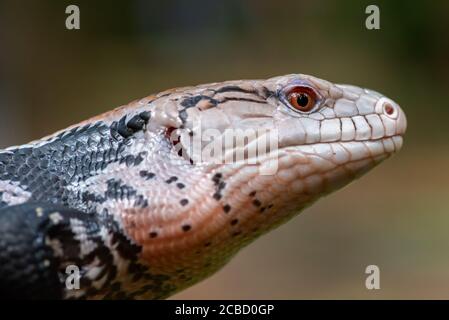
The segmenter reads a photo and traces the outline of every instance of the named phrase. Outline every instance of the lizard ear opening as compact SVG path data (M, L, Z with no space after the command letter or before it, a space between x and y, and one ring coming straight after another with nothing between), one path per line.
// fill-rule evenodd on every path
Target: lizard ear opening
M166 137L173 146L174 150L178 155L179 156L187 160L192 164L194 164L193 160L190 158L188 154L184 148L182 143L181 142L181 136L178 130L178 128L172 127L168 127L166 130L165 135Z
M177 131L177 128L173 127L168 127L166 130L165 135L166 137L170 142L173 146L177 152L179 156L182 156L182 144L180 148L181 137Z

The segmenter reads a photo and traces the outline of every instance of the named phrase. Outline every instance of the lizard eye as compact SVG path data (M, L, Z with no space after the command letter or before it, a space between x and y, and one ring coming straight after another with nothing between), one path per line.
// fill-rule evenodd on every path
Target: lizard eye
M292 88L287 92L287 99L290 105L295 109L301 112L308 112L312 110L316 104L318 99L318 95L315 90L310 87L306 86L296 86Z

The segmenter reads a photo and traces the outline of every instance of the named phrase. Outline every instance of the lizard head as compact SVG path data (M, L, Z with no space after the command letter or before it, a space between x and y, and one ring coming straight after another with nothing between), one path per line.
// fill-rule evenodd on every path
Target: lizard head
M16 209L4 214L6 243L27 234L34 248L36 236L45 234L45 243L52 247L61 270L75 261L82 264L85 284L93 284L88 291L67 291L68 297L85 295L107 296L115 290L118 297L123 297L117 287L134 297L162 298L193 284L216 271L243 246L292 217L320 197L346 185L400 149L406 128L405 115L396 103L376 92L348 85L338 85L306 75L289 75L265 80L232 81L170 90L129 104L29 144L4 150L0 155L0 207L8 203ZM20 261L37 261L41 271L41 264L32 251L30 260L24 258ZM29 218L26 230L22 230L25 215ZM62 203L56 210L48 203ZM17 247L21 256L23 244ZM50 230L40 230L54 225ZM31 204L19 205L30 200Z
M148 195L152 200L145 220L148 230L131 233L133 238L145 248L143 254L153 267L163 272L180 273L187 277L182 286L196 281L217 269L240 248L262 234L286 221L322 196L342 187L372 168L401 148L403 135L406 129L406 118L398 103L376 92L353 86L336 84L307 75L295 74L263 80L233 81L178 89L159 94L151 105L152 118L147 131L158 134L161 144L159 155L163 154L164 163L150 162L161 182L157 194ZM135 215L129 215L129 219L137 219Z

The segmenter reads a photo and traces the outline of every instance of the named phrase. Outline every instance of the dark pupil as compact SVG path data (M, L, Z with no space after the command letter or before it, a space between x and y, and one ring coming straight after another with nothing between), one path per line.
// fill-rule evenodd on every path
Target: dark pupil
M297 100L297 104L302 107L304 107L308 105L309 100L307 95L303 93L302 93L298 95Z

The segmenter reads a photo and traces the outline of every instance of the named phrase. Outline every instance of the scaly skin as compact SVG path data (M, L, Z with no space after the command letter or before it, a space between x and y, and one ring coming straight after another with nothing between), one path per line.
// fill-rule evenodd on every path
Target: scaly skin
M337 85L311 76L296 74L262 80L240 80L174 89L136 101L26 145L9 148L0 152L0 230L0 282L1 294L16 297L81 298L165 298L209 276L220 268L240 249L258 237L289 219L322 196L344 186L400 149L406 128L405 115L396 103L376 92L346 85ZM262 129L274 134L278 149L259 154L256 162L248 150L240 161L229 161L234 152L248 149L259 141L261 136L250 136L241 146L225 145L210 159L197 152L207 149L209 142L197 139L210 129L221 137L227 129ZM295 109L288 97L291 87L308 87L318 94L312 110L304 112ZM77 265L82 273L80 290L70 290L65 287L66 265Z

